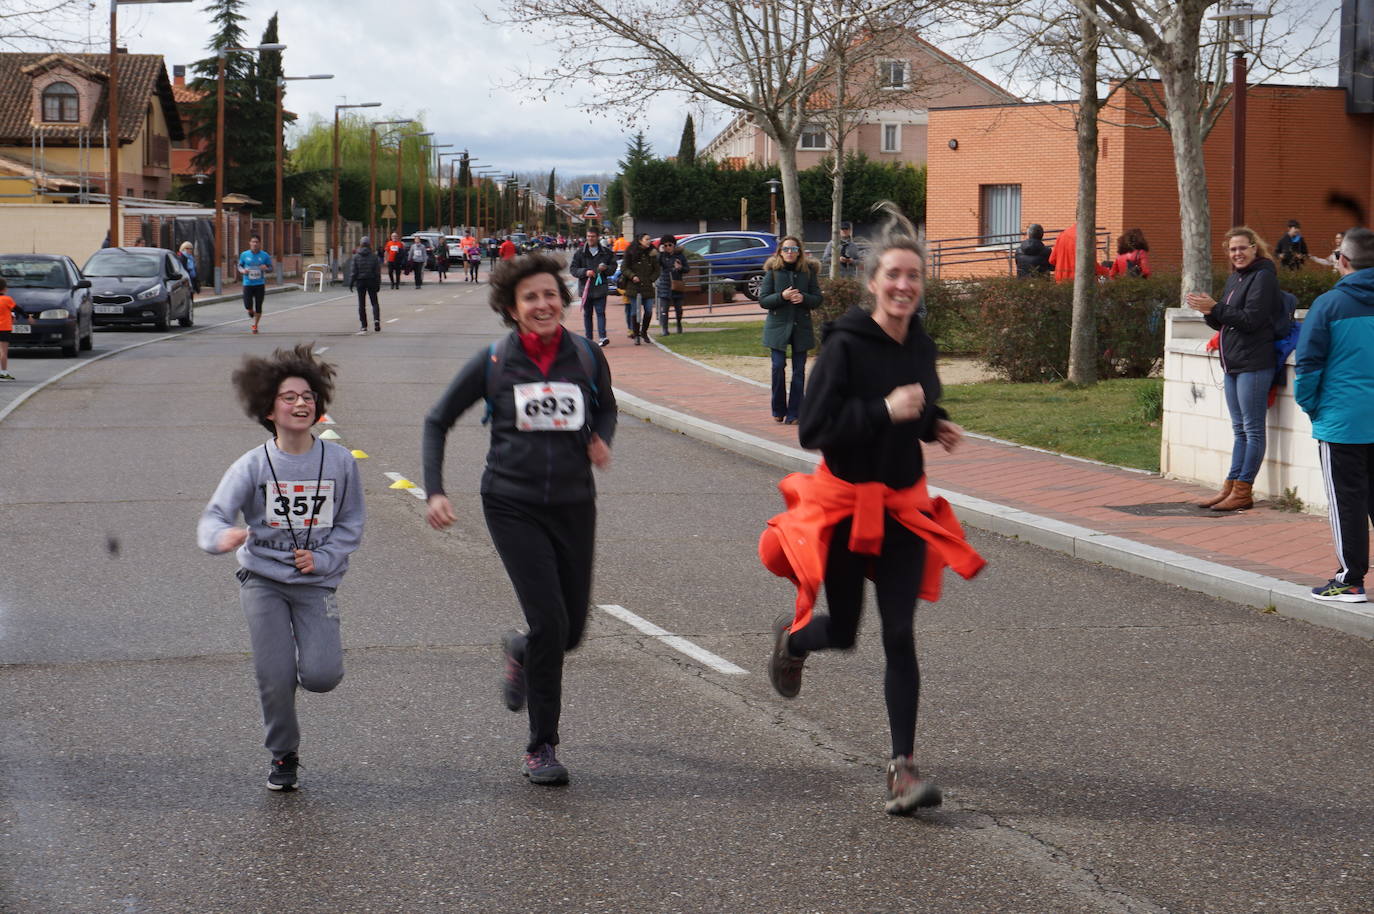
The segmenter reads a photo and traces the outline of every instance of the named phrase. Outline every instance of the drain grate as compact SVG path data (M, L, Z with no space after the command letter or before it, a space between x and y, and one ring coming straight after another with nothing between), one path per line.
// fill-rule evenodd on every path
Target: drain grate
M1198 507L1190 502L1156 503L1113 506L1104 506L1111 510L1142 517L1164 517L1221 518L1235 512L1217 512Z

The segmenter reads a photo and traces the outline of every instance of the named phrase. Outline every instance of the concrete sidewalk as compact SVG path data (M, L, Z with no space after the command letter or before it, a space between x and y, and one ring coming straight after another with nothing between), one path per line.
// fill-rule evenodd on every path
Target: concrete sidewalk
M985 438L970 438L952 455L935 446L926 449L930 485L950 500L965 523L1162 581L1374 639L1374 604L1325 603L1310 598L1311 588L1326 581L1337 567L1329 526L1324 517L1280 512L1263 503L1248 511L1222 514L1191 507L1209 491L1147 473L1095 463ZM798 446L796 427L776 424L770 417L767 388L675 354L657 345L633 347L617 330L607 351L622 410L647 420L790 471L810 469L819 456ZM574 331L581 319L575 308L567 324Z

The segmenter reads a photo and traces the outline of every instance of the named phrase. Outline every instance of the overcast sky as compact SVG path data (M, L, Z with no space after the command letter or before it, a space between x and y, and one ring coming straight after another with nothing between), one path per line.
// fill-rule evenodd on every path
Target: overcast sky
M256 45L272 12L279 12L279 37L287 46L283 62L288 75L335 73L334 80L289 82L287 105L307 122L312 115L331 120L334 104L378 101L382 107L361 112L379 119L420 116L436 135L433 141L468 149L481 166L528 173L556 168L562 180L615 172L630 135L611 111L597 116L578 107L596 95L577 82L543 98L539 90L506 88L552 52L527 35L488 24L477 9L497 0L448 0L390 3L367 0L298 0L287 3L251 0L244 7L247 42ZM162 53L169 69L206 56L212 25L203 0L185 3L119 6L119 42L135 53ZM688 100L664 98L662 103L647 105L636 122L657 155L676 155ZM64 39L88 42L93 51L108 49L108 3L100 0L70 14L60 28ZM1341 0L1313 0L1289 6L1294 16L1311 23L1326 21ZM695 111L699 149L728 121L725 113ZM1033 89L1008 80L989 62L973 62L975 70L1022 93ZM1331 70L1299 80L1333 82Z

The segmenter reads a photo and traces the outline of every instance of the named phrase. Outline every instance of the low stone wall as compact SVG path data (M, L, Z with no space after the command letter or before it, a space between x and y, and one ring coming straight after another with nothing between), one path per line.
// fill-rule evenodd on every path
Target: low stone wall
M1230 465L1233 433L1223 391L1223 373L1219 357L1204 348L1214 333L1197 312L1183 308L1167 309L1163 375L1165 384L1160 463L1163 476L1219 488ZM1310 421L1293 398L1294 362L1290 355L1286 368L1286 382L1268 413L1266 455L1255 483L1255 498L1276 499L1293 488L1309 513L1326 514L1327 500Z

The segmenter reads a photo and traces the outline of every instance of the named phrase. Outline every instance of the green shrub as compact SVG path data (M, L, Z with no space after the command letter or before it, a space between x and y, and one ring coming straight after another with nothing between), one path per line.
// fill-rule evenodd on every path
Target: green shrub
M1279 283L1281 288L1295 295L1298 309L1309 309L1315 298L1329 290L1334 286L1339 277L1334 271L1318 265L1319 268L1291 271L1279 268Z
M1157 423L1162 421L1164 397L1164 385L1162 379L1151 379L1135 390L1138 418L1144 423Z
M848 277L838 277L833 280L826 276L821 276L820 283L823 296L821 306L813 312L813 321L817 325L836 319L863 300L865 289L859 280Z
M935 341L942 355L979 355L982 351L982 330L978 316L979 302L976 284L960 281L927 280L925 290L924 300L927 311L924 323L927 331Z

